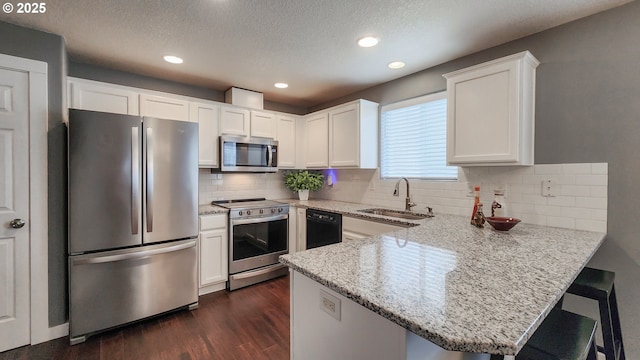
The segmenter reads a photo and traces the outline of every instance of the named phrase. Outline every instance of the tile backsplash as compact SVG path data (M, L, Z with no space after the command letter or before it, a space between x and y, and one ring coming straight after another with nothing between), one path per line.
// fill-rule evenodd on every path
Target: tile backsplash
M253 198L281 199L293 197L293 193L284 187L283 182L283 176L281 172L275 173L213 173L208 169L200 169L199 174L199 204L208 204L215 200L228 199Z
M440 181L410 180L411 199L418 205L412 209L417 212L426 211L427 206L432 207L435 213L470 215L473 204L473 186L478 184L481 188L480 198L485 206L485 214L489 215L495 189L505 190L505 202L508 207L508 216L517 217L528 223L575 229L606 232L607 224L607 199L608 167L607 163L583 163L581 164L565 164L537 165L529 167L476 167L460 168L458 181ZM312 194L312 198L319 198L368 204L403 209L406 193L404 181L400 185L400 197L392 196L396 181L381 179L377 170L328 170L325 174L331 173L335 181L333 186L325 186L321 191ZM552 180L554 196L548 197L542 196L542 184L543 180Z
M412 209L417 212L425 212L428 205L436 213L470 215L473 203L473 185L481 186L481 200L485 206L485 214L489 215L495 189L504 189L509 216L520 218L524 222L542 225L575 229L606 232L607 226L607 201L608 167L607 163L583 163L579 164L563 164L537 165L529 167L476 167L460 168L458 181L440 181L410 180L411 199L418 205ZM331 175L334 183L331 187L325 184L323 189L311 194L311 198L353 202L402 209L406 195L404 181L400 186L400 197L392 196L396 180L380 179L378 170L339 170L324 170L325 177ZM271 174L213 174L207 169L201 169L199 176L199 204L205 204L214 200L259 197L270 199L282 199L295 197L294 193L284 187L282 172ZM542 184L543 180L551 180L553 187L551 197L542 196Z

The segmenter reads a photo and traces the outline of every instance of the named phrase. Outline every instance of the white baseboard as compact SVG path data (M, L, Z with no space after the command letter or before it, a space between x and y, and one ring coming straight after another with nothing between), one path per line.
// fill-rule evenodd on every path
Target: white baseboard
M226 288L226 282L216 284L207 286L199 288L198 295L200 296L211 293L223 290L227 289Z
M63 324L59 325L49 328L41 334L39 338L31 338L31 345L34 345L52 340L62 337L69 336L69 326L68 322Z

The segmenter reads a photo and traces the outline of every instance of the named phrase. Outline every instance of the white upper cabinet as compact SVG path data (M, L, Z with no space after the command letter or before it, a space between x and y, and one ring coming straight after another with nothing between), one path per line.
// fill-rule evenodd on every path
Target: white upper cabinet
M443 75L447 80L448 107L447 112L447 162L452 165L469 166L534 165L534 119L535 97L535 72L539 62L529 51L523 52Z
M296 117L285 115L276 115L276 139L278 142L278 168L294 168L296 165Z
M329 167L376 168L378 164L378 104L365 100L358 100L329 110Z
M140 115L157 118L184 121L189 121L189 102L186 100L168 97L145 94L140 94Z
M305 166L309 168L327 168L329 164L329 152L328 154L329 138L328 113L323 111L311 114L305 117L305 134L304 139L306 159L305 162Z
M219 157L218 153L219 123L219 116L220 106L212 103L190 102L190 121L199 123L199 168L215 168L219 167L218 159Z
M297 140L305 145L301 150L305 157L302 167L313 168L326 168L330 167L343 168L377 168L378 164L378 104L370 101L361 99L307 115L302 125L303 131L302 141L299 136Z
M250 135L253 137L276 138L276 115L272 113L257 111L251 111L250 116Z
M243 136L250 136L250 111L246 109L230 106L222 106L220 112L220 134Z
M69 78L69 107L79 109L130 115L139 115L138 93L122 86L80 79Z

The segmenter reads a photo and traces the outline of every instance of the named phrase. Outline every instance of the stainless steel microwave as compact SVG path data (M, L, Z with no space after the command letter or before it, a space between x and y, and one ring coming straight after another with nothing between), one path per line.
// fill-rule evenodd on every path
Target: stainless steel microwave
M225 172L277 172L278 141L266 138L256 138L224 135L220 137L220 171Z

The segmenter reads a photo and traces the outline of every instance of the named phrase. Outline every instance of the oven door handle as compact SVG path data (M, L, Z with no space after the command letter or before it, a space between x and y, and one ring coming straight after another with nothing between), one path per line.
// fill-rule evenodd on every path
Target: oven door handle
M242 219L231 219L231 225L253 224L257 223L261 223L273 221L282 220L288 219L289 215L287 214L283 214L281 215L272 216L266 217L261 217Z

